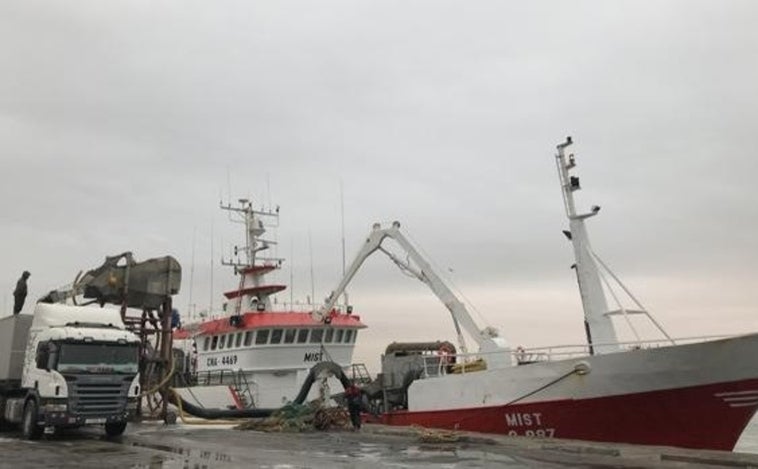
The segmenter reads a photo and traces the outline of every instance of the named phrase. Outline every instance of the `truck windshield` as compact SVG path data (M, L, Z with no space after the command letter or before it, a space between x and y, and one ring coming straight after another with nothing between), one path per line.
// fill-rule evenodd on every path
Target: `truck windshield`
M138 349L137 344L91 343L61 343L56 367L59 372L94 373L122 373L126 374L137 373L138 369Z

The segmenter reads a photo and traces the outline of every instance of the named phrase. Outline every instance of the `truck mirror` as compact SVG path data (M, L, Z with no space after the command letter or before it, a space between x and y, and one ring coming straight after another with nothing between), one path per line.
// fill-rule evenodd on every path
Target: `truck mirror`
M45 368L48 371L57 367L57 364L59 349L58 345L52 342L49 342L48 353L48 357L47 364Z
M38 346L36 356L36 367L39 369L44 369L49 371L48 366L49 354L48 347L48 343L40 343Z

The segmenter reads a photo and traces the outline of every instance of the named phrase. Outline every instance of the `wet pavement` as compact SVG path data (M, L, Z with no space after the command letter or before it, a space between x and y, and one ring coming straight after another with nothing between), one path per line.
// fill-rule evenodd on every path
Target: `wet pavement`
M458 441L422 443L416 430L367 424L361 432L340 431L303 433L265 433L254 431L240 431L228 426L143 423L131 425L126 434L118 439L108 440L96 429L82 429L32 442L22 440L13 432L0 434L0 468L36 468L41 467L86 468L204 469L217 468L413 468L495 468L636 467L758 467L758 456L724 452L679 450L670 448L599 444L595 443L517 438L475 434L462 434Z

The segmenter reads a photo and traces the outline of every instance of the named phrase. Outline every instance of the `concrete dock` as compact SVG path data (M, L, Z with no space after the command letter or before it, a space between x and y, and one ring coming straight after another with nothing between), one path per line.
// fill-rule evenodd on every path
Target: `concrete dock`
M185 469L234 468L378 468L382 467L405 468L439 467L452 468L484 468L497 467L520 468L603 467L626 468L677 468L758 467L758 455L715 451L698 451L664 447L595 443L580 441L499 436L460 432L453 435L420 429L365 425L360 432L342 431L299 433L269 433L237 430L230 426L144 423L131 425L124 437L108 441L95 429L78 430L34 442L23 441L15 432L0 433L0 468L25 468L48 467L75 468L180 468Z

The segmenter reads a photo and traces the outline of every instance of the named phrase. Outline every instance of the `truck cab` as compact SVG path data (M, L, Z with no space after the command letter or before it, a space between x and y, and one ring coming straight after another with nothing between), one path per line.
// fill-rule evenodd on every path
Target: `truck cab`
M13 423L20 423L24 437L30 439L39 438L44 431L53 432L57 429L79 427L86 425L102 425L107 436L118 436L124 432L127 422L136 412L140 393L139 382L139 337L125 329L118 310L106 308L37 303L32 318L21 315L0 319L0 355L4 356L0 364L0 419Z

